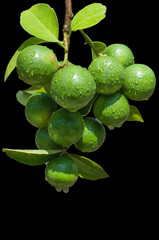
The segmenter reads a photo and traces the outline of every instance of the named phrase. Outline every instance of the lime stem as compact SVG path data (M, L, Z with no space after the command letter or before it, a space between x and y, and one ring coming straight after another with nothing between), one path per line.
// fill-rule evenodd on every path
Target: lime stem
M100 55L100 54L96 48L95 47L92 41L87 34L84 34L86 33L82 30L79 30L82 35L86 41L93 50L97 57L101 56Z
M65 47L64 54L64 65L63 67L67 66L68 62L68 57L70 42L70 22L73 17L72 8L72 4L71 0L65 0L65 18L63 28L63 42Z

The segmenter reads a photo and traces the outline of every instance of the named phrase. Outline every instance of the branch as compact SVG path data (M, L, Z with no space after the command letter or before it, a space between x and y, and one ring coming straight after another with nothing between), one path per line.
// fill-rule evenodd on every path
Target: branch
M68 57L70 42L70 35L69 37L70 31L70 22L73 17L72 8L72 4L71 0L65 0L65 17L63 29L63 42L65 47L66 47L65 51L64 60L64 67L67 66L68 62Z

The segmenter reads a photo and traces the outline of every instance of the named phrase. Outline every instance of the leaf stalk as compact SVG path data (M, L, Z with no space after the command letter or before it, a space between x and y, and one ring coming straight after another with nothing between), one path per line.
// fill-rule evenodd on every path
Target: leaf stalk
M84 34L86 33L82 30L79 30L82 35L86 41L93 50L97 57L101 56L100 55L100 54L94 45L92 41L87 34Z

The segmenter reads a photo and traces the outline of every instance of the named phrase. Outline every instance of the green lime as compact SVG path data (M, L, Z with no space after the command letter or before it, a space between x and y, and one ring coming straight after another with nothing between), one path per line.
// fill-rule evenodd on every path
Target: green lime
M130 109L129 104L127 100L123 94L119 92L117 92L111 95L101 95L95 102L93 111L96 118L104 124L110 129L112 129L115 127L121 127L121 126L127 119L129 115Z
M106 136L106 132L104 126L99 121L95 119L90 117L86 117L85 119L84 117L85 126L84 131L82 137L75 145L76 148L83 152L91 152L95 151L100 148L100 147L104 142Z
M45 172L45 177L46 181L54 187L55 187L57 191L59 191L63 190L68 193L68 189L72 186L74 185L78 178L78 169L76 164L69 158L65 156L60 156L62 157L58 157L48 162Z
M47 94L43 93L37 93L32 95L28 98L27 103L25 109L25 114L26 118L30 124L39 128L46 127L48 123L48 120L53 112L56 110L57 110L58 106L56 102L50 97Z
M56 102L62 107L72 112L74 112L82 108L88 104L93 98L96 92L96 85L92 75L91 74L87 69L83 68L80 66L71 65L61 69L55 74L53 78L51 87L52 93L52 95Z
M93 76L96 83L97 92L101 94L111 94L115 92L121 88L123 84L124 81L123 76L124 68L122 64L119 61L112 57L108 56L102 56L93 60L88 69L91 73Z
M139 101L148 100L152 95L155 89L156 83L156 78L154 73L152 70L152 69L145 65L141 64L135 64L130 66L125 69L124 78L124 83L122 89L123 93L130 99L132 100Z
M80 113L78 112L71 112L65 109L61 108L53 113L49 120L48 125L48 131L51 138L52 139L57 143L65 147L69 147L71 145L76 143L81 137L84 130L84 121Z
M63 147L54 142L50 137L48 133L48 129L46 128L41 128L37 130L35 137L35 142L38 149L50 150L57 149L63 149Z
M134 64L134 56L130 48L123 44L112 44L110 45L101 53L106 54L109 56L111 56L118 60L122 63L124 67L128 67L130 65Z
M31 45L33 46L29 46L22 50L18 56L16 64L17 66L17 72L19 76L19 78L25 82L26 83L32 85L40 85L40 86L46 83L50 80L50 82L54 74L58 69L58 62L56 56L53 51L45 46L35 45Z

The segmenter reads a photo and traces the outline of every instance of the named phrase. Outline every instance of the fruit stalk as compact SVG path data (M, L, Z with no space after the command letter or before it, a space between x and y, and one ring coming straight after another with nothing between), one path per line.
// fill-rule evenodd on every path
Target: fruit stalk
M64 54L65 52L64 57L64 66L67 66L68 62L68 56L70 41L70 34L69 36L70 30L70 20L71 20L73 16L72 9L72 4L71 0L65 0L65 16L63 28L63 41L64 45L66 48Z

